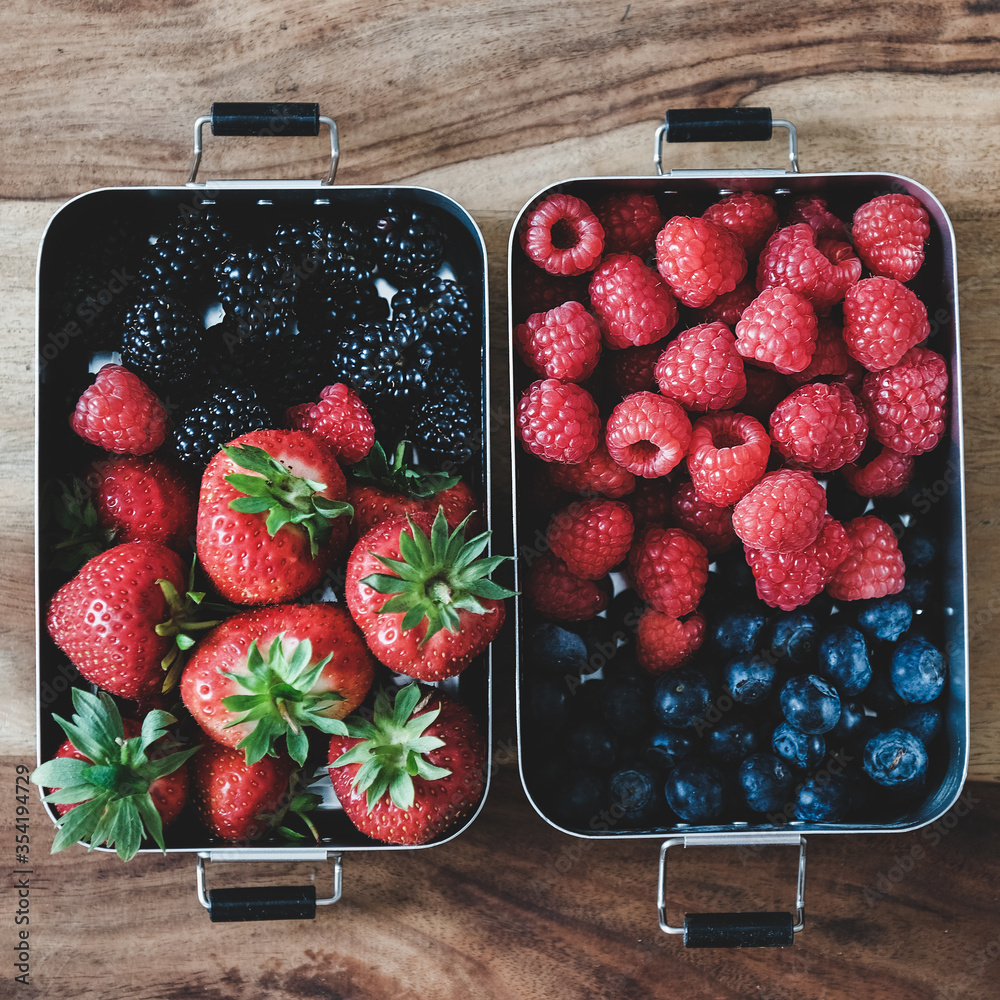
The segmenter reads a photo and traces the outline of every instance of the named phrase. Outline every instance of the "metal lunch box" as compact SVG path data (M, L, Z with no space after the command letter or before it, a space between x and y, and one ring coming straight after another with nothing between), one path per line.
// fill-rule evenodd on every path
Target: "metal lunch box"
M873 815L870 822L812 823L785 816L701 826L668 820L624 828L611 815L578 826L555 814L545 735L532 699L531 682L539 667L529 651L532 629L542 620L523 597L530 561L545 550L545 529L555 501L536 481L538 463L511 434L518 597L516 602L517 716L521 781L534 808L550 825L573 837L607 840L641 838L661 841L657 900L660 929L667 934L683 934L687 946L788 945L803 925L806 835L913 831L938 820L955 805L966 777L969 751L967 568L964 514L963 450L956 254L954 232L944 207L926 188L909 178L887 173L808 173L799 170L796 132L792 123L773 119L767 108L739 108L714 111L670 111L654 135L654 177L577 177L544 188L523 207L511 230L509 253L510 372L512 413L525 386L539 377L518 356L513 343L515 325L524 320L531 307L522 304L527 260L518 241L522 221L543 198L555 192L573 195L591 204L618 190L655 195L666 220L673 215L699 215L709 204L735 191L766 192L776 199L780 210L800 196L822 197L840 219L850 220L853 210L877 194L902 193L914 196L928 212L931 229L924 266L910 284L926 304L931 328L930 346L945 357L950 375L948 430L934 451L917 459L927 462L922 493L903 492L906 508L895 507L901 519L892 524L898 535L923 518L938 525L940 552L939 602L922 611L942 640L948 662L943 735L937 737L926 794L889 815ZM666 887L667 851L674 846L756 847L781 844L798 850L799 863L794 913L688 913L682 926L669 923ZM663 171L663 142L770 140L773 125L788 130L789 169ZM594 668L594 674L562 678L579 692L603 673ZM628 586L620 573L612 573L615 595ZM590 653L593 668L602 666L602 655Z
M208 208L228 219L238 219L243 232L269 231L284 219L337 221L339 211L382 210L389 205L431 212L444 230L449 248L438 274L464 284L471 308L470 365L480 370L477 384L479 423L473 428L478 450L460 470L481 498L489 521L490 445L486 421L489 410L486 256L484 240L475 220L451 198L430 189L404 186L333 185L340 153L336 125L312 104L218 104L194 126L194 160L187 183L174 186L107 188L84 193L61 207L48 223L39 251L37 270L37 353L39 368L36 404L36 564L37 740L39 762L49 758L65 737L51 716L72 714L71 688L85 682L47 636L43 613L51 593L69 577L44 568L40 557L54 539L41 517L40 500L47 483L76 471L85 461L80 441L68 432L68 418L76 397L110 356L87 347L87 330L126 299L135 276L128 257L115 258L118 246L146 241L159 226ZM313 918L316 905L336 902L341 894L343 853L400 849L373 841L357 831L342 812L324 767L309 790L323 797L313 816L320 836L318 845L232 846L214 840L187 812L165 832L168 853L196 855L197 896L214 921ZM208 123L216 136L319 136L321 124L330 129L331 153L328 175L322 180L196 180L202 152L202 129ZM332 862L330 895L317 899L314 885L207 890L205 861ZM492 742L491 652L485 652L459 676L440 683L473 710L489 748ZM487 766L487 787L475 812L464 824L422 846L443 845L468 827L482 807L490 778ZM64 275L75 267L89 279L73 291L68 313ZM394 290L387 286L379 291L387 299ZM142 853L155 853L156 847L142 847Z

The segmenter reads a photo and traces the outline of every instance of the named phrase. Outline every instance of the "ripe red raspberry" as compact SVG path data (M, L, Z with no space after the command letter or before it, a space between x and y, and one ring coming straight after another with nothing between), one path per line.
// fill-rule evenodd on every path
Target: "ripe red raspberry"
M628 559L628 571L635 590L642 600L665 615L680 618L695 610L704 593L707 582L709 561L706 547L680 528L666 528L655 524L647 527L634 543Z
M760 256L757 269L757 285L760 290L783 285L803 295L810 300L818 313L825 313L844 297L845 292L858 281L862 272L862 265L849 244L817 237L816 232L808 224L800 223L777 230L768 241Z
M512 312L515 322L521 322L533 313L546 311L568 301L584 301L587 295L588 277L584 275L553 275L541 269L533 262L515 251L512 262L510 280L512 304Z
M164 405L148 386L136 375L122 366L108 363L100 369L93 384L81 395L70 418L70 426L80 437L106 451L118 454L145 455L159 447L166 438L168 415Z
M530 212L522 226L520 236L521 246L529 258L549 273L559 275L578 275L593 270L604 252L604 230L586 202L571 195L556 192L546 198Z
M892 278L904 282L914 278L924 261L924 245L930 233L928 214L916 198L903 194L888 194L874 198L857 209L853 217L851 233L859 256L874 275Z
M840 470L849 487L861 496L870 497L887 497L898 496L909 484L912 480L914 469L914 460L912 456L900 454L884 446L881 451L865 465L861 466L851 462Z
M581 462L594 450L600 439L601 423L597 404L586 390L574 383L562 383L554 378L533 382L523 393L517 407L515 421L516 434L525 449L545 461L575 464Z
M789 381L800 385L816 381L841 381L853 388L859 386L866 370L849 354L843 336L842 322L831 316L817 317L817 337L815 350L808 366L800 372L789 373Z
M689 328L668 344L656 364L654 374L661 393L677 400L688 409L699 411L723 410L731 408L741 401L746 391L746 378L742 359L738 351L734 336L722 322L716 322Z
M771 367L783 374L802 371L809 365L816 347L818 332L817 318L813 307L805 296L786 287L780 286L764 289L747 308L736 326L736 348L740 355L757 364Z
M733 529L747 547L767 552L791 552L800 551L815 541L826 513L827 496L825 490L811 473L803 470L783 469L765 475L734 507L732 521Z
M684 304L693 308L705 308L719 295L733 291L746 274L747 265L745 253L738 239L727 229L709 220L684 216L676 216L667 222L656 238L657 269L676 296Z
M732 508L713 505L700 498L692 482L684 482L678 486L671 495L670 510L674 525L683 529L704 545L709 554L714 556L730 550L738 540L732 524Z
M560 559L550 551L535 559L528 569L524 592L526 601L531 608L546 618L570 621L585 621L594 617L607 608L610 602L612 590L609 580L589 581L573 574Z
M874 515L863 515L844 524L848 540L848 550L827 587L827 592L836 600L872 599L899 593L905 584L905 564L895 536L889 524Z
M701 216L728 229L739 239L748 260L758 255L768 238L779 224L776 204L773 198L763 193L744 191L731 194L711 206Z
M681 462L687 452L691 434L691 422L683 408L674 400L653 392L639 392L626 397L613 410L606 423L605 440L609 454L616 463L636 475L646 478L655 478L666 475Z
M815 541L803 550L791 552L765 552L747 548L746 554L747 561L754 576L758 597L768 605L786 611L790 611L809 602L826 588L849 549L848 537L843 525L826 513Z
M894 278L874 277L861 280L848 291L844 299L844 338L850 354L870 371L881 371L898 363L906 352L919 344L929 336L930 329L926 308L914 292Z
M818 238L846 242L849 238L847 228L843 222L829 210L825 199L817 197L802 197L795 201L787 219L786 225L793 225L806 222L816 233Z
M766 426L773 410L787 395L794 386L787 377L771 369L759 368L753 365L746 365L745 370L747 382L747 392L740 406L740 411L754 417Z
M625 503L603 499L577 501L555 513L550 520L546 536L551 551L565 563L570 572L587 580L600 580L624 559L632 544L634 527L631 511Z
M636 483L636 488L626 499L632 513L636 534L652 523L664 524L669 522L672 490L671 484L666 478L650 479L639 478Z
M882 372L871 372L865 376L861 390L872 433L879 442L900 454L913 456L925 453L936 446L944 433L948 388L948 373L945 360L939 353L926 348L916 347L908 351L897 365Z
M751 489L765 473L770 454L771 440L762 424L751 416L729 410L699 418L694 424L687 461L688 470L699 498L720 507L727 507L735 503Z
M664 338L678 321L677 305L669 290L653 269L648 266L634 253L611 254L603 260L592 276L589 288L590 300L606 343L610 348L621 349L649 344Z
M705 632L705 619L696 613L683 621L675 617L663 614L648 606L642 614L637 625L635 649L636 658L641 667L650 674L655 675L683 665L702 644Z
M656 235L665 223L655 196L636 191L613 193L594 206L594 211L605 232L605 253L629 252L644 257L651 253Z
M373 422L368 410L353 390L343 383L336 383L322 389L318 402L301 404L290 408L286 411L286 423L289 428L307 431L321 438L330 446L338 460L346 464L355 464L367 455L375 441L375 431Z
M868 430L867 418L849 388L841 383L812 383L795 390L776 406L770 418L771 435L778 450L789 461L818 473L830 472L856 460L864 448Z
M601 330L596 320L579 301L568 301L549 310L530 315L525 323L516 325L513 332L514 345L523 361L538 374L568 382L579 382L589 377L596 367L601 353Z
M605 356L610 359L610 375L612 386L619 397L642 391L657 391L655 368L663 350L663 343L657 342L651 344L614 351Z
M703 322L713 322L718 321L724 323L731 329L735 328L745 309L756 297L758 293L754 281L744 278L733 291L719 295L707 306L700 311L700 317Z
M599 495L612 500L632 493L636 485L636 477L612 460L604 443L600 442L582 462L572 465L549 463L546 467L551 483L559 489L584 496Z

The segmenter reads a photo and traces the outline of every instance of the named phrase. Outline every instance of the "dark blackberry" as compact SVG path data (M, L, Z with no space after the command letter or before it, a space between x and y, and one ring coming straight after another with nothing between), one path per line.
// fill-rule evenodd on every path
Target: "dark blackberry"
M274 426L272 418L255 390L251 386L219 384L208 395L191 405L176 423L173 435L173 446L178 459L189 471L199 475L224 444L245 433Z
M146 381L158 392L183 385L192 379L200 367L205 330L204 326L191 309L171 298L166 296L137 302L125 314L121 338L121 362Z
M406 323L423 336L433 336L441 342L452 356L458 356L469 343L471 339L473 316L466 288L455 280L433 277L420 284L399 289L391 300L393 320Z
M335 336L340 330L353 328L362 323L384 322L390 318L389 301L380 295L374 281L370 280L332 290L326 288L310 287L301 289L296 301L296 310L300 327L310 337L318 341L323 341Z
M218 294L226 313L236 325L241 340L257 348L266 348L271 340L286 336L289 328L295 324L294 295L298 282L290 258L280 252L250 247L229 252L213 269L218 287Z
M370 235L359 224L349 220L342 220L331 225L318 221L290 222L279 225L272 240L272 247L290 258L296 276L303 284L335 289L352 286L369 281L373 277L375 269L374 246Z
M231 247L231 237L228 231L218 220L203 213L197 213L182 219L159 234L139 265L139 294L146 296L172 295L199 309L216 297L212 271Z
M410 429L410 436L422 464L442 469L452 469L469 461L482 447L481 409L478 397L455 370L446 370L435 378L429 388L427 397Z
M409 209L391 206L381 215L375 225L375 239L379 263L379 273L394 283L407 284L421 281L433 275L444 261L447 243L443 229L436 217L421 209Z

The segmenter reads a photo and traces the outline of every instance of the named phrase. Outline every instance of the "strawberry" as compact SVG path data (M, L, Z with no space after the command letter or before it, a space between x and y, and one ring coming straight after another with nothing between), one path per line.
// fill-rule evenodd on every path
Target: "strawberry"
M345 502L346 479L326 443L303 431L261 430L237 437L210 461L203 476L199 500L196 541L198 556L214 585L225 598L239 604L269 604L292 600L315 588L346 546L350 505Z
M179 676L183 652L194 644L190 632L213 627L218 621L195 621L191 617L194 606L200 604L204 595L193 590L178 554L152 542L131 542L117 545L87 561L77 574L53 595L45 612L48 634L86 679L114 694L131 699L145 698L173 686Z
M384 688L377 695L372 719L356 716L347 719L348 734L331 737L329 756L331 781L346 815L362 833L382 842L403 845L423 845L473 813L485 790L487 753L485 739L470 710L438 689L423 692L414 682L396 692L394 700Z
M391 517L361 537L348 559L345 594L348 607L376 658L393 670L421 680L438 680L458 674L486 649L503 623L505 612L503 600L514 593L488 579L490 573L507 558L498 556L479 557L488 545L490 533L485 531L466 541L466 522L451 530L442 508L433 518L427 513Z
M178 720L160 709L152 711L140 723L129 719L123 720L112 697L104 691L96 695L76 687L71 691L75 713L69 721L53 716L68 738L53 758L39 766L31 775L31 782L51 790L42 800L53 803L60 814L52 854L79 840L86 841L90 850L102 843L115 848L121 860L128 861L137 853L145 836L151 838L164 851L163 831L180 813L186 801L188 784L186 762L199 748L193 747L172 752L177 745L166 739L167 728Z
M275 744L284 736L290 757L301 765L308 749L306 726L328 733L343 731L341 720L362 702L374 679L374 663L362 637L347 610L338 604L277 605L236 614L212 630L198 645L181 677L180 691L183 702L203 730L215 741L244 751L248 765L276 752Z

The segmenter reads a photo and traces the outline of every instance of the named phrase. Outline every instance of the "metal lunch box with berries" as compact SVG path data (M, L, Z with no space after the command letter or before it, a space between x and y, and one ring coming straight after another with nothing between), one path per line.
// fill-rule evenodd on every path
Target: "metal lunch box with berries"
M655 136L658 169L664 141L767 139L774 124L789 128L791 170L679 171L652 178L579 178L545 188L522 209L511 234L510 321L516 498L518 718L522 780L535 809L555 827L577 836L662 838L659 924L692 944L789 943L801 925L805 832L905 831L934 821L955 803L965 777L968 752L966 573L954 235L943 207L923 186L895 174L799 173L794 125L772 120L768 108L725 112L670 112ZM796 912L773 918L689 914L684 926L670 924L664 894L666 850L701 843L786 843L801 850Z
M33 774L59 827L54 850L79 841L129 858L141 849L198 853L198 896L215 920L303 917L341 894L340 852L441 844L465 829L481 806L489 777L491 640L503 620L506 590L488 578L502 558L489 553L485 248L475 221L446 196L418 187L332 186L339 152L335 124L311 105L219 105L195 126L195 165L187 186L97 190L74 199L51 219L38 264L38 599L39 769ZM195 181L204 123L223 135L318 134L321 122L331 129L331 168L327 181ZM333 860L334 894L318 901L313 886L206 890L204 860Z

